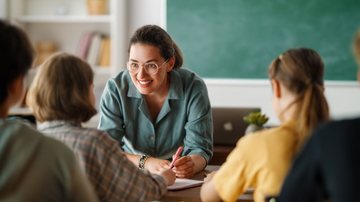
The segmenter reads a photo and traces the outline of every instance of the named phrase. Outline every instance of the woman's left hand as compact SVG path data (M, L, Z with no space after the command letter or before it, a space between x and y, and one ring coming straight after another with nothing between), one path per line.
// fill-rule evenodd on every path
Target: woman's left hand
M173 170L178 178L190 178L194 175L195 171L195 164L193 160L190 156L183 156L175 161Z

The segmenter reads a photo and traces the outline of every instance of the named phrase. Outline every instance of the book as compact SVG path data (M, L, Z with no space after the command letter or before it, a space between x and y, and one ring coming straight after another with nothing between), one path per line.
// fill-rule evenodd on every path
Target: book
M201 186L203 183L203 181L199 180L186 179L182 178L176 178L175 182L174 184L167 187L168 190L171 191L186 189L194 187Z
M90 46L94 32L85 32L81 37L77 46L76 55L85 60L86 60Z
M89 50L86 60L89 64L90 66L94 68L98 63L98 61L100 49L101 42L102 38L101 34L97 33L92 37L92 39Z
M101 67L109 67L110 65L110 43L111 45L110 38L107 36L103 37L103 38L101 42L100 51L98 62L98 65Z

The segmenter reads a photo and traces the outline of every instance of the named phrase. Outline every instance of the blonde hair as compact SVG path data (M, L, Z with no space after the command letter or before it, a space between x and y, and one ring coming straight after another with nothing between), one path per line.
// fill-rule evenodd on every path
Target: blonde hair
M297 147L300 148L305 140L309 137L313 129L321 123L329 120L329 108L324 93L324 85L323 81L324 67L323 61L318 53L311 49L305 48L300 48L296 49L289 49L272 62L269 67L269 77L280 82L292 93L298 97L296 99L291 105L295 104L295 111L296 117L292 117L296 120L296 130L298 134L298 143Z
M64 53L57 53L52 56L40 66L28 93L27 103L28 103L38 121L42 122L54 120L63 120L77 122L87 122L92 116L96 114L96 109L92 105L90 99L90 89L94 76L92 69L85 61L75 56Z
M360 69L360 28L355 35L354 37L353 44L353 52L359 67L359 71Z

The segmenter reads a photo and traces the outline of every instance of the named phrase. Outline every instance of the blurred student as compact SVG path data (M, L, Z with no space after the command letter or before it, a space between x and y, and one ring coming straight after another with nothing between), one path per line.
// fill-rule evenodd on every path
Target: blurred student
M328 105L323 92L324 90L323 81L324 65L319 55L313 50L305 48L288 50L275 59L271 64L269 68L269 76L273 91L273 108L282 124L279 127L258 132L245 136L239 140L235 149L231 152L226 161L221 167L218 172L213 173L206 178L201 190L201 197L203 201L234 201L248 188L254 188L254 200L257 202L263 202L266 196L272 196L278 194L284 179L295 155L307 139L312 130L319 124L329 119L329 114Z
M97 201L96 197L88 181L81 171L74 155L70 149L58 141L46 137L28 125L16 119L7 119L9 109L22 99L25 90L24 85L24 78L32 65L33 57L33 49L26 34L18 28L4 21L0 20L0 163L0 201L51 201L55 202L70 201Z
M88 121L92 116L96 114L93 84L94 75L92 69L86 62L75 56L64 53L59 53L54 55L40 66L28 93L28 102L33 111L35 116L39 122L38 129L47 135L63 142L73 150L78 158L83 168L86 172L96 191L100 201L146 201L158 199L166 193L167 189L167 185L173 184L175 180L175 174L169 169L160 171L156 174L152 175L139 169L128 160L126 156L119 147L119 143L111 138L108 134L100 130L82 127L81 123Z
M351 119L331 122L320 127L316 130L294 163L285 181L280 195L277 201L292 202L320 202L326 199L332 202L355 201L359 201L360 177L360 138L359 134L360 130L360 117ZM353 45L355 56L359 66L357 76L360 83L360 29L354 39Z

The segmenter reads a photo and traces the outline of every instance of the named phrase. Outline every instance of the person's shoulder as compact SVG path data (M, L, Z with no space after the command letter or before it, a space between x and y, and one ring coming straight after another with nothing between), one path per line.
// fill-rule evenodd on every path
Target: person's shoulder
M191 90L191 91L195 90L196 91L201 92L201 90L206 89L206 85L203 79L198 75L194 72L188 69L184 68L180 68L173 71L175 73L173 73L176 78L175 77L175 82L180 83L182 83L184 89ZM181 80L181 82L176 81L178 80Z
M122 88L127 88L131 82L131 78L128 72L129 71L124 70L122 71L120 71L115 77L111 78L107 81L107 88L113 89L114 88L119 88L124 89Z
M37 147L41 150L46 152L48 156L54 155L61 156L65 157L64 158L68 157L72 158L74 156L73 155L70 149L65 145L59 141L52 138L46 136L36 129L30 125L17 120L10 120L12 121L8 121L8 127L9 127L13 137L17 142L21 142L26 143L30 146L33 145L37 145Z
M118 147L118 142L112 138L110 136L107 132L94 128L82 128L82 135L83 141L84 141L88 142L85 144L92 147L95 147L95 149L110 149L113 147Z
M203 83L204 82L202 78L196 73L187 68L180 68L173 71L178 74L183 80L198 81Z
M322 138L322 136L326 136L326 138L333 137L331 136L339 138L344 137L346 133L347 135L358 133L359 130L360 132L360 117L357 118L347 119L345 119L332 121L325 123L321 125L316 129L314 131L314 136L317 138Z

